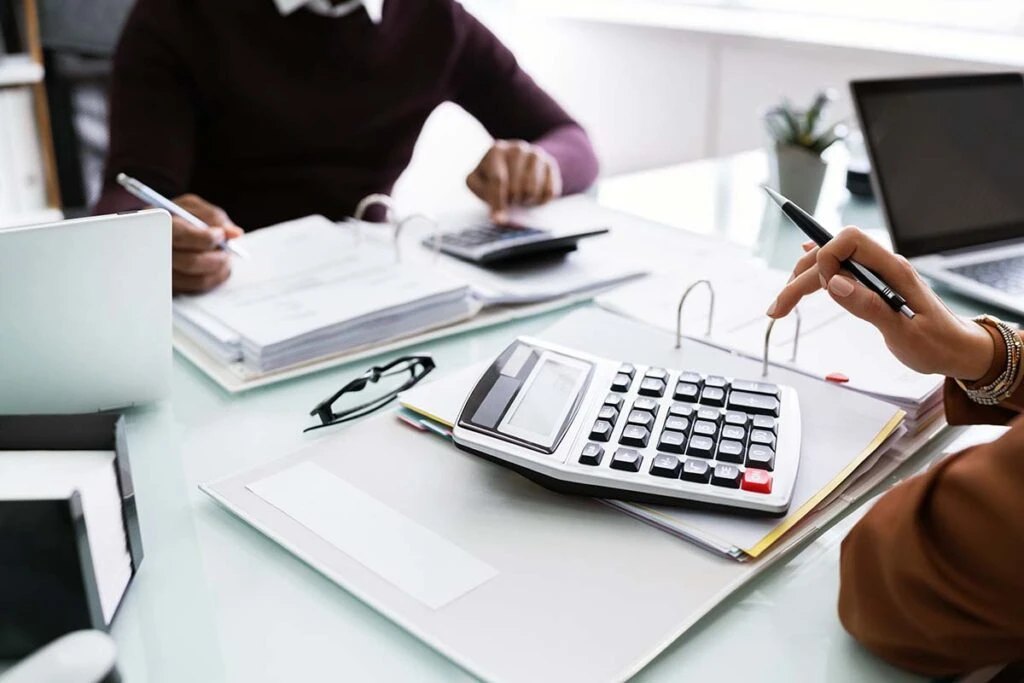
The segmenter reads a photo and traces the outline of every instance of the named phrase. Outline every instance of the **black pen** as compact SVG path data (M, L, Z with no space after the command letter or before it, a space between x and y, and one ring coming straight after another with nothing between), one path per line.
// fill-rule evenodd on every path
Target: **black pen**
M840 263L847 270L860 282L883 298L892 309L901 313L909 319L914 319L915 312L907 305L906 301L871 270L848 258ZM777 192L766 186L765 190L791 221L818 246L822 247L834 238L831 234L807 212Z

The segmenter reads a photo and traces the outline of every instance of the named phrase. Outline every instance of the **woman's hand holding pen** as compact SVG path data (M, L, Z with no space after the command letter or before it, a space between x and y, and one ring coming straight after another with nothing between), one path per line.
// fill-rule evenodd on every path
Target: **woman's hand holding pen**
M217 248L224 240L242 236L243 230L234 224L223 210L192 193L175 198L177 204L208 224L209 228L196 227L184 219L176 216L172 217L172 286L174 293L200 293L210 290L227 280L231 272L231 253Z
M768 317L780 318L788 314L802 298L820 289L825 289L838 304L852 314L873 325L881 332L888 347L899 360L912 369L924 373L936 373L967 380L975 380L984 376L993 362L995 346L991 335L978 324L954 315L921 278L905 258L891 253L858 229L846 228L821 249L811 243L804 244L805 253L795 266L791 280L781 292L767 312ZM911 320L894 310L878 295L840 269L840 261L851 259L874 271L904 298L917 315Z

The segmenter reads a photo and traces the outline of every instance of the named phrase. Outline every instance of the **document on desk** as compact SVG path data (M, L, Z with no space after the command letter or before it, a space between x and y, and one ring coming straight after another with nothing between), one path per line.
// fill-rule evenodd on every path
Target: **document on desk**
M443 337L548 312L593 298L596 294L651 272L685 264L742 257L744 250L722 239L680 230L602 207L588 196L572 196L516 213L517 221L543 228L608 227L611 233L585 241L564 259L534 262L503 269L483 269L423 248L420 241L437 229L426 221L415 221L403 228L397 241L390 226L351 221L335 224L315 216L259 230L240 238L252 256L247 262L236 261L231 279L215 291L199 297L176 297L174 348L232 394ZM457 221L481 220L481 215L452 216L442 221L442 230L457 227Z
M685 337L761 360L764 354L764 341L769 320L764 313L789 278L789 274L750 262L719 260L689 265L677 275L657 275L622 287L598 297L597 302L602 307L668 331L675 331L679 299L688 285L703 279L710 282L714 289L715 301L711 332L706 336L709 296L703 287L696 288L684 307L682 329ZM796 332L796 314L776 322L770 339L769 358L771 364L822 379L837 372L845 376L847 388L893 403L906 410L911 421L926 415L941 401L942 377L917 373L903 366L887 348L880 334L868 324L849 315L825 293L820 292L803 299L799 305L800 331L795 360L793 355Z
M175 298L174 309L176 321L221 360L242 362L248 367L265 372L350 349L411 334L471 317L479 309L466 282L426 265L402 262L390 244L358 237L356 231L335 225L324 218L315 216L268 228L241 238L251 258L234 262L231 279L208 294Z

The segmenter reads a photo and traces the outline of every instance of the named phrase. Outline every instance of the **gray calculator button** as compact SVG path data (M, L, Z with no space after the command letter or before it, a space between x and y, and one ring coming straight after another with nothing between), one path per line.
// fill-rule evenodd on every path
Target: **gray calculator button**
M590 434L590 440L605 442L609 441L611 435L613 430L613 424L603 420L598 420L595 423Z
M762 445L768 446L774 448L775 444L775 437L771 432L755 429L752 430L750 440L751 444Z
M627 375L631 378L633 378L635 374L635 367L631 364L625 363L620 366L618 373Z
M642 448L647 446L650 435L649 430L644 427L637 425L627 425L624 429L620 438L620 443L631 446L641 447Z
M667 430L676 431L686 433L689 429L690 423L689 419L682 417L671 416L666 419L664 429Z
M776 434L777 426L776 421L774 418L767 416L759 415L753 417L753 428L768 431Z
M610 465L611 469L634 472L639 472L644 457L636 451L631 449L621 448L614 452Z
M697 419L714 422L717 424L721 416L720 411L712 408L706 408L702 407L697 412Z
M668 376L668 372L664 368L652 367L645 372L645 377L658 379L663 381L667 380Z
M778 399L774 397L758 394L753 394L736 391L732 391L729 397L728 404L728 408L732 410L739 410L754 414L767 415L775 417L779 417L780 404Z
M681 454L685 451L686 437L684 433L673 431L664 431L662 434L658 444L658 450L673 453Z
M701 394L700 403L706 405L721 407L725 405L725 393L724 389L708 386L706 386Z
M747 425L750 420L749 416L745 413L733 411L729 411L725 413L725 420L726 424L744 427Z
M664 395L666 388L666 384L664 380L654 378L646 377L641 382L638 393L644 396L661 397Z
M594 466L600 465L602 459L604 454L604 448L595 443L589 443L584 446L578 461L582 464Z
M744 441L746 436L746 428L726 423L722 430L722 439L729 439L737 441Z
M703 385L703 376L695 372L685 371L680 373L678 381L693 384L699 386Z
M651 413L639 410L632 410L627 418L627 422L632 425L639 425L650 429L653 425L655 418Z
M723 389L728 386L728 382L725 377L710 375L705 379L705 387L713 387Z
M644 397L639 397L634 401L633 410L640 410L649 412L657 417L659 407L659 403L655 399Z
M687 450L687 455L708 458L712 458L714 451L714 441L708 437L702 436L695 436L690 439Z
M617 420L619 416L618 410L614 406L605 405L599 410L598 419L606 421L614 424Z
M623 393L628 391L632 383L632 378L628 375L620 373L613 379L611 387L612 391Z
M692 406L681 403L673 403L668 410L668 415L673 416L684 417L688 418L692 416L695 410Z
M711 482L713 485L731 488L740 488L741 472L739 468L734 465L726 464L717 464L713 472Z
M737 441L722 439L719 445L717 460L730 463L743 464L744 460L744 449L743 444Z
M616 393L609 393L606 397L604 401L604 405L613 407L617 410L621 410L623 403L623 397Z
M714 438L717 434L717 425L713 422L703 420L699 420L694 423L693 434Z
M684 462L682 470L681 478L685 480L700 483L709 483L711 476L711 465L706 461L694 458L689 458Z
M683 465L676 456L660 454L653 459L650 471L651 475L669 478L678 478Z
M674 391L673 398L678 401L697 402L700 391L700 389L698 385L680 381L678 382Z
M767 470L771 472L774 468L774 463L775 455L773 450L765 446L757 445L752 445L748 450L746 463L747 467Z
M735 380L732 384L733 389L737 391L773 396L777 398L781 395L779 387L773 384L753 381L739 380Z

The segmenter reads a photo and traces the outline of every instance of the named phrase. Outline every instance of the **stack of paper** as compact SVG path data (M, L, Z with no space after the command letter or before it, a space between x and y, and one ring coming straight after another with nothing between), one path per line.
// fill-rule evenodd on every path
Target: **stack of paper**
M173 308L177 327L210 354L226 363L240 361L249 369L265 372L420 332L468 318L479 309L466 282L425 265L401 262L390 245L370 240L358 240L352 230L335 225L323 217L313 216L262 230L238 239L251 258L234 260L232 277L215 291L199 296L177 297Z
M779 543L796 543L837 515L894 470L908 454L903 412L880 400L819 381L811 376L773 367L768 381L795 387L801 400L802 458L790 510L784 518L754 517L680 507L651 506L617 501L605 501L628 514L711 551L740 561L758 557ZM694 370L744 378L754 378L761 365L751 360L704 345L674 351L671 334L597 309L575 311L540 336L548 340L605 357L678 368L678 359L689 358ZM484 370L486 363L416 387L402 395L403 420L430 431L443 433L454 424L466 396ZM934 436L939 426L935 424L914 442L915 446Z
M820 379L840 375L847 380L841 386L891 403L906 411L911 432L935 419L941 411L943 377L936 375L926 375L909 370L892 355L880 334L871 325L848 314L824 292L805 297L798 307L801 323L800 336L796 341L796 314L776 322L770 338L769 363ZM768 268L758 262L712 261L685 264L679 275L658 275L618 288L599 297L596 303L607 309L674 333L680 296L689 284L705 278L713 285L715 296L714 318L711 333L706 336L709 297L703 287L694 290L683 311L684 350L691 339L762 360L768 322L765 311L788 281L789 273Z

